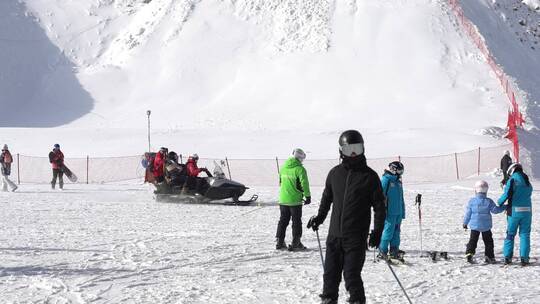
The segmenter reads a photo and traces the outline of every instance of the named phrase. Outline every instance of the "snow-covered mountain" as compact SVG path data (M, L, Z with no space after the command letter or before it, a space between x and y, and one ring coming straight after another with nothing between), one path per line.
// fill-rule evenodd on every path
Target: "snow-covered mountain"
M186 151L215 156L264 157L287 154L293 146L301 146L310 152L310 157L335 157L337 134L345 128L359 128L366 137L368 156L409 155L427 155L501 144L508 103L497 81L479 52L462 31L444 1L423 0L379 1L180 0L134 0L54 1L1 1L0 52L0 101L9 111L0 111L0 122L6 140L23 153L45 153L53 142L59 142L74 155L106 155L137 154L146 147L146 109L152 109L153 145L165 145ZM534 91L535 78L520 79L532 75L538 63L531 59L529 65L516 68L520 73L509 72L528 96L522 103L532 104L539 99ZM504 9L506 21L512 20L503 1L482 1L466 4L470 11L481 10L489 17L471 14L480 22L492 19ZM506 51L535 58L539 52L529 34L526 42ZM535 113L528 108L528 124L535 127ZM504 30L511 31L507 23Z

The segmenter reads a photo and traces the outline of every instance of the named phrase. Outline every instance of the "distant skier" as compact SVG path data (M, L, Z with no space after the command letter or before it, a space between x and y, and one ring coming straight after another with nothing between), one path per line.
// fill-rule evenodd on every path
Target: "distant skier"
M509 177L507 172L509 167L513 163L512 159L510 155L510 151L508 150L507 149L504 153L503 157L501 159L500 163L500 167L503 173L503 179L501 182L501 187L505 187L504 186L508 180Z
M54 144L54 148L49 154L49 160L52 165L53 177L51 184L51 189L55 189L57 178L58 180L59 188L62 189L64 184L63 179L64 154L60 149L60 144Z
M491 213L497 214L502 212L506 209L503 207L497 207L493 200L487 197L489 186L486 181L480 180L475 183L475 197L470 199L466 207L463 223L463 229L471 228L469 241L466 248L466 258L469 263L473 263L473 257L476 251L477 243L481 233L485 247L485 263L495 263L494 248L494 244L491 231L492 225L492 218Z
M385 214L385 198L382 191L381 182L376 172L368 167L364 153L364 142L360 133L355 130L349 130L342 133L339 139L339 149L342 163L331 170L328 175L317 215L311 218L307 227L317 231L319 225L323 223L331 207L332 211L328 236L326 242L326 256L323 278L324 282L323 291L321 295L322 303L330 304L337 303L342 274L345 280L345 286L350 294L349 303L366 303L364 288L361 273L365 260L365 253L371 218L371 208L374 209L375 226L373 236L370 240L370 247L378 247L384 226Z
M399 249L400 243L400 231L402 219L405 219L405 206L403 194L403 188L401 178L404 172L404 167L402 163L398 161L394 161L389 164L382 177L382 190L386 197L386 216L384 228L381 241L379 248L380 255L383 259L387 258L389 247L390 245L390 258L402 259L402 255Z
M505 264L510 264L512 261L514 245L514 239L519 229L520 243L520 249L521 265L525 266L529 264L530 243L530 236L532 217L532 204L531 199L533 188L528 177L523 171L522 165L518 163L514 163L509 167L508 172L509 178L505 186L503 195L498 200L497 205L501 206L507 201L506 209L507 217L507 235L505 240L503 253L505 257Z
M12 182L9 178L11 171L11 165L13 161L13 158L8 148L7 143L5 146L4 144L2 151L0 155L0 160L2 180L2 189L4 192L8 191L8 186L10 187L12 192L16 191L18 187L15 183Z
M156 183L160 183L164 181L164 168L167 157L168 149L162 146L156 155L153 162L153 173Z
M291 250L303 250L307 248L301 243L302 229L302 208L304 196L306 205L311 203L311 195L307 172L302 164L306 156L302 149L298 148L293 150L292 157L286 160L284 164L280 169L280 186L279 197L280 217L277 228L276 237L276 249L280 250L287 248L285 241L287 227L292 217L292 234L293 238L289 248Z

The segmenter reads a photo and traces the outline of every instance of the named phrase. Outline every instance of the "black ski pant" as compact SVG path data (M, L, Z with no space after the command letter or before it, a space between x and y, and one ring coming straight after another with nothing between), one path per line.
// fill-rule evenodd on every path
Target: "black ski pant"
M469 254L469 253L474 255L476 252L477 243L479 239L479 235L482 234L482 238L485 246L485 256L490 258L494 258L494 243L491 230L480 232L475 230L471 230L470 234L470 238L468 244L467 243L466 253Z
M326 243L326 255L323 280L324 280L322 298L338 299L339 287L341 281L342 275L345 281L345 286L350 295L349 301L353 302L357 301L361 303L366 303L365 293L361 274L365 259L365 255L367 239L367 234L352 238L341 238L328 236Z
M286 230L292 216L292 230L293 240L298 240L299 242L302 235L302 223L301 219L302 215L302 205L294 206L290 206L280 205L280 217L277 228L276 238L280 240L285 240Z
M61 190L63 187L64 182L63 181L63 175L64 173L62 169L53 169L53 178L51 182L52 189L53 188L55 188L56 182L58 178L58 183Z

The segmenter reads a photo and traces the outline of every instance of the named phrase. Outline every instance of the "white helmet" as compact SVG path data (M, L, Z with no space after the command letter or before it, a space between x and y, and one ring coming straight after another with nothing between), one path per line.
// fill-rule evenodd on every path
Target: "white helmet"
M295 148L292 153L293 157L295 158L302 163L305 160L306 156L305 152L301 149L299 148Z
M512 163L507 170L508 177L509 176L511 176L516 170L517 169L521 169L521 171L523 170L522 165L519 163Z
M483 180L480 180L475 183L475 189L476 193L487 193L489 188L489 186L487 182Z
M509 150L505 150L504 153L504 155L510 156L510 151Z

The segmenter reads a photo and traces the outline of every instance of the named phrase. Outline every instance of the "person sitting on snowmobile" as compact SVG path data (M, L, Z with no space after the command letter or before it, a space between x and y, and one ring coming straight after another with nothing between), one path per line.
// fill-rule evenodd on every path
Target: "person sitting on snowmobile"
M399 248L400 242L400 228L402 220L405 219L405 207L403 195L403 187L401 179L404 172L404 167L402 163L398 161L394 161L389 164L382 177L381 182L383 193L385 194L387 206L385 222L384 228L379 248L379 253L380 257L386 259L388 255L389 247L390 245L390 257L392 258L401 259Z
M58 144L54 144L54 148L53 149L49 154L49 160L52 165L53 177L52 181L51 182L51 188L55 190L56 181L58 177L59 187L61 189L63 189L63 177L64 155L62 151L60 149L60 145Z
M178 163L178 155L174 151L170 151L167 156L167 160L165 163L164 176L165 174L165 180L171 187L178 186L183 186L187 178L187 175L185 166Z
M157 153L153 162L153 173L156 183L160 183L164 181L164 168L167 155L168 151L168 149L164 147L161 147L158 153Z
M199 168L197 164L199 157L197 154L192 154L188 159L186 166L188 178L187 182L189 189L195 189L196 193L204 195L209 186L207 181L203 178L197 177L201 172L205 172L209 178L213 176L207 168Z

